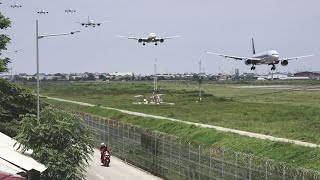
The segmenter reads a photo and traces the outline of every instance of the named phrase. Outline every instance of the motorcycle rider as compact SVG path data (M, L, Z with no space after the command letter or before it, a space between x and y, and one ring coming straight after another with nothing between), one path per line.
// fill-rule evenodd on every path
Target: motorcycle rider
M109 156L110 154L110 150L108 148L106 143L102 142L100 147L101 155L101 159L103 159L103 156L105 152L108 152Z

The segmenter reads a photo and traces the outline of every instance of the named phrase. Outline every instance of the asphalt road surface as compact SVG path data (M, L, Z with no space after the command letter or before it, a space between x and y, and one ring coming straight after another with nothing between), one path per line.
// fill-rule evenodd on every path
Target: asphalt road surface
M158 180L161 178L152 175L129 164L128 164L113 156L111 158L111 162L109 167L102 166L102 164L100 161L100 154L99 150L95 150L93 155L92 160L90 163L90 167L87 168L86 179L89 180Z

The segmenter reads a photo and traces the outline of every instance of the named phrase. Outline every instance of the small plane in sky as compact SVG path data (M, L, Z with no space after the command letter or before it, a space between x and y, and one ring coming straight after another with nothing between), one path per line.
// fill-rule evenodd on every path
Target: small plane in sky
M75 22L80 24L81 24L81 25L86 27L90 26L94 27L99 26L104 23L109 21L99 22L95 22L93 19L92 21L88 15L88 19L87 22Z
M41 10L36 13L40 14L48 14L48 11L42 10Z
M148 37L142 38L137 37L133 37L117 36L120 37L124 37L130 39L136 40L140 43L143 43L144 46L146 43L155 43L155 45L158 45L158 42L163 43L165 40L170 39L177 38L181 36L165 37L161 38L157 38L157 35L155 33L151 33L146 36Z
M251 70L255 70L256 67L254 66L259 65L265 64L268 65L272 65L271 70L276 70L276 66L275 65L280 63L283 66L287 66L290 59L291 60L297 60L297 59L309 57L313 56L315 55L309 55L293 57L285 58L279 58L279 54L277 51L273 50L268 51L260 53L256 53L255 48L254 41L252 37L252 46L253 56L251 57L245 57L229 55L222 54L218 53L210 52L206 51L206 53L220 56L237 60L243 60L246 65L250 65L251 66Z
M75 13L76 11L76 10L69 8L70 9L66 9L65 12L68 13Z
M19 8L23 6L21 5L20 5L17 3L14 4L10 6L13 8Z

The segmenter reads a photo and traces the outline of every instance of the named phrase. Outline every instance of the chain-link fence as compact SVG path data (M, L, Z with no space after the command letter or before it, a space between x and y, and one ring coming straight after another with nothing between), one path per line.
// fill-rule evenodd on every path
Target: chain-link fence
M320 172L298 168L275 162L274 161L260 158L254 156L225 149L217 148L206 148L200 145L191 143L166 134L144 129L133 125L90 115L83 113L72 111L71 113L81 116L84 120L87 126L96 130L97 134L97 139L101 142L106 142L114 155L131 163L165 179L186 179L209 180L279 180L320 180Z

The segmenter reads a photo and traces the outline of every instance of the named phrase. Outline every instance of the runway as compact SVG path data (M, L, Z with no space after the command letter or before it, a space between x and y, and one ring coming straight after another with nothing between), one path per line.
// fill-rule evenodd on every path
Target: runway
M310 85L306 86L300 85L302 86L294 85L269 85L271 86L266 85L264 86L234 86L234 88L247 89L258 89L275 90L302 90L319 91L320 89L320 85Z

